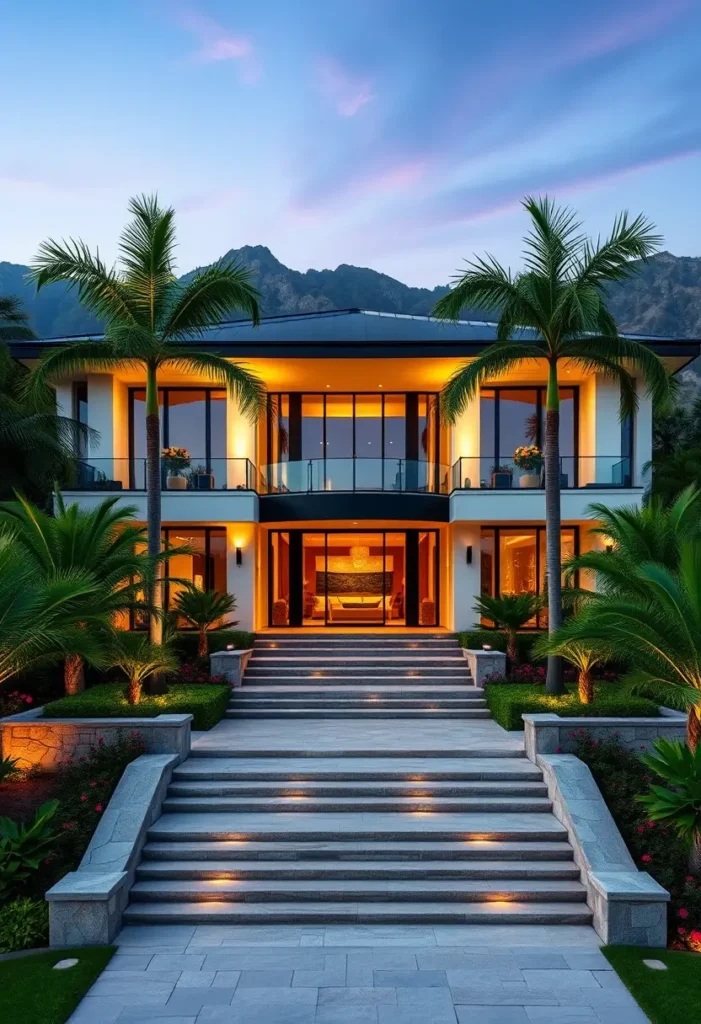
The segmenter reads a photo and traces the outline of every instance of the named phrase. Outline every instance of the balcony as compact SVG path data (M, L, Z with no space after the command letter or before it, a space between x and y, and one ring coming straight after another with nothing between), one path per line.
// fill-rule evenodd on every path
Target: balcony
M161 469L161 490L174 492L187 491L246 491L261 492L262 484L254 464L247 458L200 459L192 457L190 467L177 474L169 474L163 465ZM71 476L64 485L67 490L94 491L129 491L146 492L146 459L90 458L76 460Z
M544 470L529 471L518 468L512 461L503 460L496 466L493 457L461 457L452 466L451 491L476 490L544 490ZM585 488L632 488L631 459L618 456L565 456L560 458L560 485L562 490L571 490Z
M448 466L425 461L390 458L358 458L309 459L297 462L282 462L262 466L260 476L265 483L267 494L293 494L331 492L383 492L429 494L449 494L450 470Z

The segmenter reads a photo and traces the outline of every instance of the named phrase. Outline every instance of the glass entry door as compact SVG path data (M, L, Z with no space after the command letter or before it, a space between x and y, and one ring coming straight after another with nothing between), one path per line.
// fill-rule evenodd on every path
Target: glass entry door
M314 531L271 531L269 538L269 625L315 627L437 626L439 621L438 578L438 531L346 531L342 530Z

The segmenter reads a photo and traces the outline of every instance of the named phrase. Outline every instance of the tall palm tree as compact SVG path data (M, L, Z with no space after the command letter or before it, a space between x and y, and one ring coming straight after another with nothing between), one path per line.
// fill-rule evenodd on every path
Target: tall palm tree
M109 629L116 616L144 606L143 591L148 591L154 571L154 562L144 549L145 530L134 522L136 507L120 505L118 496L109 497L92 510L82 510L76 503L66 507L61 494L57 491L55 515L51 515L35 507L18 494L15 502L0 504L0 528L6 526L13 531L16 545L24 550L41 577L48 580L61 573L82 572L94 583L77 615L77 621L82 623L81 611L88 617L99 613ZM81 641L75 651L67 650L64 662L64 685L67 694L74 694L84 689L84 660ZM160 561L171 555L171 551L158 556Z
M221 263L195 274L184 286L175 279L175 214L172 208L161 208L156 195L131 198L128 208L133 219L121 233L118 266L110 268L80 240L57 241L50 239L41 245L30 270L38 289L60 280L77 289L81 303L106 324L103 341L79 341L46 354L30 378L32 392L41 394L51 380L84 372L135 369L146 375L146 471L148 552L154 558L161 552L161 501L158 381L161 370L200 374L226 386L243 413L255 418L262 408L264 390L261 381L247 369L221 356L187 344L236 308L245 311L257 325L259 318L258 295L246 270L236 263ZM162 635L161 617L153 614L150 621L151 639L158 644ZM161 608L161 581L156 578L150 602L154 608Z
M452 423L485 383L530 360L547 366L546 418L544 440L547 580L550 632L557 630L562 620L559 418L559 365L565 361L589 372L599 372L620 383L621 416L633 414L638 401L630 368L636 367L645 379L647 391L662 408L668 401L674 386L659 357L643 344L620 336L614 319L606 305L606 285L629 278L636 270L634 260L648 258L662 241L642 214L631 221L626 212L617 216L608 239L594 242L581 233L581 225L572 211L555 206L549 198L527 198L522 202L531 219L531 230L524 240L524 271L514 276L492 256L474 257L463 274L457 275L454 288L437 303L433 315L456 321L465 306L498 311L497 341L469 363L456 370L443 389L441 403L444 418ZM547 691L556 694L565 692L560 656L548 657Z
M24 309L20 299L14 296L0 296L0 340L4 341L21 340L30 340L36 338L36 334L29 326L29 316Z

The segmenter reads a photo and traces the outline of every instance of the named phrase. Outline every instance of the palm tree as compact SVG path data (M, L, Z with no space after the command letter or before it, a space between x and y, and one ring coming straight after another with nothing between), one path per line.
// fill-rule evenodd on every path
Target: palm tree
M603 644L597 644L596 649L590 645L571 639L559 639L558 634L548 635L536 640L533 650L536 655L549 654L555 654L562 657L577 670L578 694L581 704L589 704L593 702L594 696L594 685L593 672L594 668L613 656L613 651L604 650Z
M134 523L136 507L120 505L120 497L109 497L92 510L81 510L77 504L66 506L60 492L56 493L56 515L50 515L32 505L18 494L16 502L0 504L0 527L6 525L13 530L16 544L24 549L44 579L49 579L59 573L77 571L84 573L96 585L87 596L84 609L86 616L99 614L108 625L118 616L145 605L143 594L149 590L154 571L154 562L145 551L145 531ZM84 662L81 643L77 651L67 653L64 663L64 685L67 694L74 694L84 689ZM172 550L158 556L159 561L174 554Z
M222 623L221 620L236 608L236 598L228 593L224 594L212 589L201 590L189 581L177 594L174 603L174 612L176 616L181 616L198 631L198 658L208 657L208 640L207 631L213 628L229 628L237 624L234 622Z
M592 649L614 650L619 658L632 668L624 681L635 691L687 712L687 743L692 751L696 750L701 734L701 561L701 539L681 541L677 569L650 560L629 568L634 577L626 594L623 589L588 603L582 612L563 626L558 633L559 642L574 641Z
M138 370L146 375L146 469L148 552L154 558L161 552L161 501L158 384L159 372L165 369L183 373L203 374L226 387L237 400L242 412L256 418L262 408L264 390L259 378L243 367L219 355L186 345L237 307L247 313L257 325L259 318L258 295L245 268L233 263L221 263L195 274L182 286L175 277L175 210L160 207L157 196L131 198L128 208L133 218L120 236L118 267L110 268L80 240L46 241L41 246L30 270L38 289L61 280L78 289L81 304L106 323L103 341L79 341L46 354L30 378L32 393L42 395L51 380L88 371ZM162 618L153 614L149 620L152 641L161 642ZM149 604L161 608L161 581L155 578Z
M0 341L29 340L36 338L36 334L29 326L29 316L23 308L21 300L14 296L0 296Z
M514 276L490 256L473 258L464 274L457 275L455 287L437 303L433 315L456 321L466 305L498 311L497 341L469 363L456 370L443 389L441 403L444 419L452 423L485 383L532 359L547 365L546 423L544 441L547 579L550 632L558 630L562 620L559 422L559 366L564 360L588 372L599 372L620 383L621 416L632 414L638 402L630 366L641 370L648 392L661 408L669 399L674 385L657 354L641 343L620 336L614 319L606 305L606 285L629 278L636 270L634 259L645 259L655 251L662 239L642 215L631 221L625 212L617 217L607 240L594 242L584 236L573 211L556 207L550 199L526 198L523 204L531 218L531 230L524 240L524 271ZM561 658L551 655L548 659L547 691L556 694L564 692Z
M122 669L128 679L127 699L130 705L138 704L141 699L143 682L151 676L173 671L177 668L177 660L171 648L171 640L166 640L160 644L154 644L145 633L116 631L110 657L110 663Z
M655 743L653 752L641 755L641 760L657 775L666 781L671 788L650 784L650 793L637 797L638 801L645 806L649 817L673 829L689 850L688 869L694 874L701 874L701 745L693 750L679 742L659 739Z
M0 529L0 685L21 671L39 664L59 661L70 653L80 652L82 656L95 662L100 662L102 642L99 630L105 623L100 613L90 613L89 624L92 628L80 628L79 616L85 616L85 606L97 593L97 584L85 572L77 570L59 571L46 576L39 573L34 561L16 540L14 533L5 527Z
M488 619L505 633L507 640L507 655L512 665L517 665L519 661L517 641L517 633L526 623L535 617L544 605L543 599L538 595L528 592L519 594L504 594L499 597L481 595L477 598L474 608L481 616Z

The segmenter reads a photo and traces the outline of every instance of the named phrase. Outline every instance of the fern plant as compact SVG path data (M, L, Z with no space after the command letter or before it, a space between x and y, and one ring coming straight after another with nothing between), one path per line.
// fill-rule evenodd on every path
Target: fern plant
M681 840L689 846L689 870L695 874L701 874L701 744L692 751L688 745L681 742L657 739L653 752L642 755L641 761L669 784L669 788L655 784L650 785L650 793L638 797L639 802L644 805L651 819L662 822L676 831Z
M7 817L0 817L0 903L7 899L33 871L37 870L41 862L60 836L52 826L51 822L59 806L59 800L50 800L43 804L35 813L34 821L28 825L22 822L17 822Z

